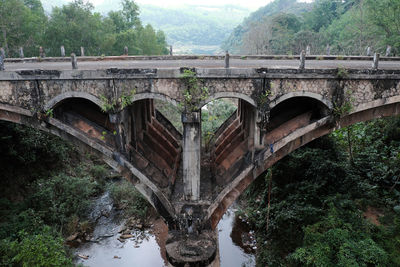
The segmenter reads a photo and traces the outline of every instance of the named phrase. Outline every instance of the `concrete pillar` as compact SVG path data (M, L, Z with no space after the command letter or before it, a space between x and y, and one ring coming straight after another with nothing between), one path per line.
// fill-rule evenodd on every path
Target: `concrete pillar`
M73 54L72 52L71 57L72 69L78 69L77 62L77 58L74 52Z
M225 58L225 68L229 68L229 62L230 56L228 51L226 51Z
M387 46L386 52L385 55L386 57L390 56L391 52L391 46Z
M326 55L329 56L330 56L331 50L329 43L326 48Z
M85 57L85 51L84 47L81 47L80 49L82 58L84 55Z
M171 44L170 46L169 53L171 57L173 54L173 48Z
M0 50L0 57L1 55L3 59L7 58L5 56L5 52L4 48L1 47Z
M126 45L124 48L124 55L128 55L128 48Z
M3 71L4 69L4 58L2 54L0 54L0 71Z
M371 47L367 47L366 55L369 56L371 56Z
M380 55L379 53L375 53L374 55L372 68L375 70L377 70L379 66L379 61Z
M185 198L189 200L195 201L199 200L200 196L200 183L201 141L201 112L192 112L190 113L182 113L183 133L183 176L184 190Z
M61 57L65 57L65 50L64 46L61 46L60 49L61 53Z
M46 56L45 53L45 52L42 46L40 46L39 49L39 57L44 58Z
M311 49L309 45L306 47L306 55L309 56L311 55Z
M305 52L303 49L300 54L300 64L299 69L303 70L305 67Z
M24 54L23 47L20 47L19 50L19 54L20 58L24 58Z

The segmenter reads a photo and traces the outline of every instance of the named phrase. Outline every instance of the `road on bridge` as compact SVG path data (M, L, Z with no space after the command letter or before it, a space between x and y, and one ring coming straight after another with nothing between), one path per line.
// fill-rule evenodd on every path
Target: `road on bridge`
M84 61L79 62L78 57L78 66L79 70L89 70L115 68L123 69L168 68L193 67L200 68L224 68L225 64L224 60L208 59L196 59L192 60L188 59L182 60L161 59L155 60L112 60ZM288 69L299 68L299 60L271 60L249 59L230 59L230 68L263 68ZM342 67L349 69L372 69L372 61L362 60L306 60L306 68L313 69L330 69ZM32 69L53 70L67 70L72 69L71 62L67 61L63 62L43 62L18 62L14 63L8 62L5 63L5 71L11 71ZM400 61L381 61L379 64L379 69L400 69Z

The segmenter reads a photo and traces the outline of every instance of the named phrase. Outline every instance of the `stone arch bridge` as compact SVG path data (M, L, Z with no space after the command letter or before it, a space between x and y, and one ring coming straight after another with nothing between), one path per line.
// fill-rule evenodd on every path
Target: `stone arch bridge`
M164 218L171 230L187 230L199 233L215 228L225 211L250 184L276 162L295 149L338 128L371 119L400 114L400 61L388 63L378 70L373 70L363 61L333 61L326 63L315 61L312 66L302 70L296 69L297 61L291 60L280 62L255 60L243 63L231 63L232 68L224 68L216 63L202 61L205 59L175 60L170 59L137 64L150 64L137 69L134 62L122 61L95 61L81 69L75 70L68 69L68 64L54 62L6 63L6 71L0 71L0 120L23 124L58 135L100 154L107 163L131 181ZM200 85L209 89L207 95L199 100L197 108L182 113L183 134L179 132L166 117L155 108L154 100L166 101L174 105L185 104L185 91L188 87L182 78L185 66L191 67ZM237 98L237 111L230 116L213 135L210 146L206 149L201 145L201 106L217 98ZM108 105L108 113L100 109Z

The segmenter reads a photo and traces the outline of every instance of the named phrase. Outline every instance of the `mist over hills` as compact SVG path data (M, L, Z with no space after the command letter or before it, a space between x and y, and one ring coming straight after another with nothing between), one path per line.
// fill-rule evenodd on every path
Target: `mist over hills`
M250 10L242 7L230 5L221 6L197 5L186 5L179 7L164 8L151 5L147 5L138 4L140 8L140 18L144 25L150 24L156 29L162 30L166 35L168 44L173 45L174 53L181 54L216 54L221 52L221 45L223 41L229 37L234 28L242 22L244 18L250 14ZM100 4L95 6L95 11L105 15L112 10L120 10L121 8L119 1L111 0L106 0ZM65 0L42 0L43 6L47 13L51 13L52 6L61 6L69 2Z

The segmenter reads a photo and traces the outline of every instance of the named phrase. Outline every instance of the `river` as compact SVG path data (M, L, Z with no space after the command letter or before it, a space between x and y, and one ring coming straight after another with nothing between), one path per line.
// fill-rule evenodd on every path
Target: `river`
M122 218L121 214L112 207L112 201L107 192L97 200L91 213L91 219L96 220L96 224L91 241L81 245L75 250L76 259L75 263L93 267L108 267L113 266L130 267L134 266L143 267L162 267L167 266L164 246L167 235L167 227L160 218L151 222L151 227L147 229L134 229L131 231L132 237L125 239L121 239L119 233L124 226L125 222ZM234 209L229 209L218 224L219 256L220 267L245 267L255 266L255 248L254 238L246 223L242 222L240 218L235 215Z

